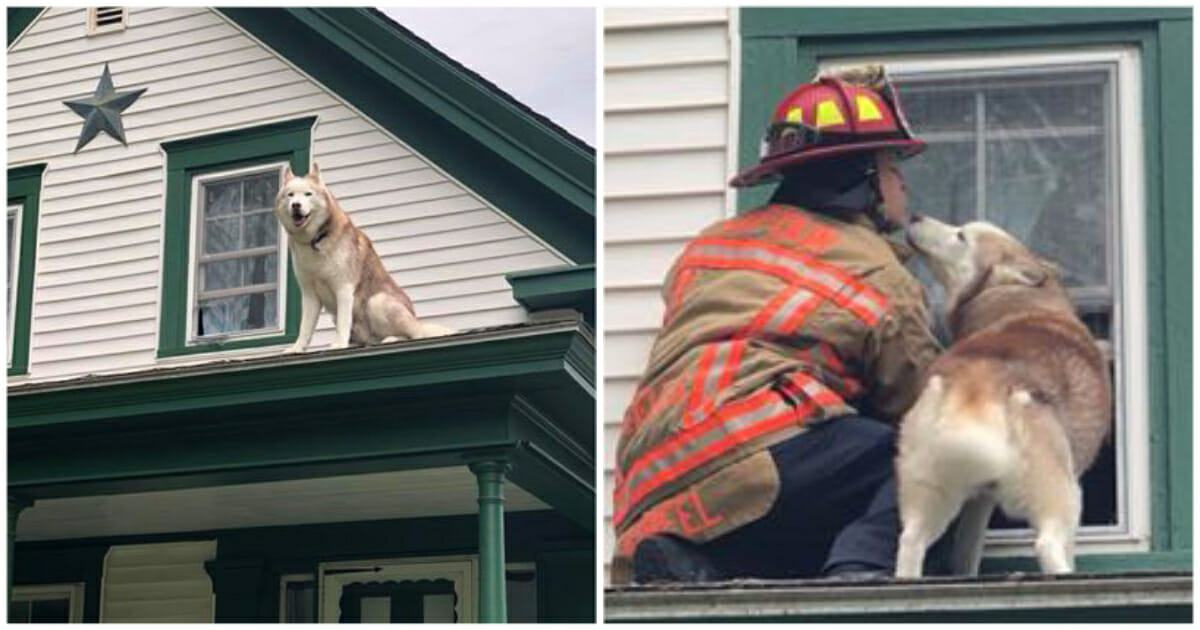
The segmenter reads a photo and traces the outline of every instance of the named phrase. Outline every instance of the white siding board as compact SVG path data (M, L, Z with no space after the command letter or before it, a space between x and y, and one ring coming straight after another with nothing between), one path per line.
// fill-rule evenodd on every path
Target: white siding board
M101 621L108 623L166 621L211 623L214 615L214 598L211 580L204 567L204 562L216 559L217 541L190 541L186 542L112 546L106 555L102 588Z
M440 324L463 328L511 324L527 319L503 277L505 273L567 262L525 230L310 79L211 10L197 7L154 9L131 7L126 31L86 38L85 11L54 8L42 15L8 54L8 159L10 166L49 162L44 176L33 314L30 376L32 380L155 367L161 275L164 159L161 143L279 121L316 115L312 153L331 189L358 225L372 237L385 264L418 304L419 313ZM72 154L82 122L60 102L90 94L107 61L118 90L149 89L123 116L127 148L102 134L77 155ZM315 342L328 343L333 320L324 314ZM171 363L203 362L229 355L199 355Z
M625 111L606 113L605 118L605 149L606 155L633 150L643 150L647 147L708 146L725 144L727 135L726 128L727 116L726 109L722 104L695 108L684 115L677 111Z
M728 64L724 62L710 62L695 66L658 68L654 67L626 70L605 70L605 106L659 105L703 102L724 101L728 98Z
M605 570L612 550L611 501L614 455L621 420L643 370L663 313L661 294L663 278L686 242L704 227L727 216L725 182L730 174L730 106L738 97L729 90L735 58L731 44L728 10L718 7L705 8L605 9L605 134L604 323L604 403L602 411L605 450L603 500Z

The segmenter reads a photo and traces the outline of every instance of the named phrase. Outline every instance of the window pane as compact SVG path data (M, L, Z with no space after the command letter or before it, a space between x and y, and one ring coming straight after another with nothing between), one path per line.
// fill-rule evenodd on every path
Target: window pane
M204 184L205 216L213 216L235 214L241 211L241 184L240 180L220 182L212 182Z
M988 217L1038 253L1057 263L1064 270L1064 279L1068 286L1107 286L1105 183L1106 158L1103 137L1036 138L987 142L987 190L986 203Z
M974 90L957 89L943 85L900 81L901 101L905 115L919 137L942 132L960 132L973 133L976 127L976 98Z
M315 602L315 581L304 581L302 582L288 582L286 585L284 623L316 623Z
M30 621L34 623L66 623L70 621L69 599L64 598L62 599L56 599L36 600L31 603Z
M263 212L244 216L244 229L245 247L250 248L277 244L277 236L278 222L272 212Z
M276 291L205 300L200 302L197 334L200 336L225 334L242 331L277 327Z
M1092 133L1101 133L1105 120L1105 104L1107 73L1100 71L1076 71L1070 72L990 80L984 94L987 105L986 123L988 128L1056 129L1093 127Z
M273 208L275 196L278 190L279 182L279 173L271 172L250 177L244 180L244 210L249 211Z
M31 605L30 601L14 601L10 603L8 619L10 623L27 623L30 621Z
M974 142L946 142L942 143L930 143L926 151L917 158L903 163L902 167L909 195L908 207L912 211L953 223L961 223L974 220L976 213L976 151Z
M228 252L239 249L240 236L239 231L240 223L238 217L222 217L204 220L205 231L204 236L204 253L208 254Z

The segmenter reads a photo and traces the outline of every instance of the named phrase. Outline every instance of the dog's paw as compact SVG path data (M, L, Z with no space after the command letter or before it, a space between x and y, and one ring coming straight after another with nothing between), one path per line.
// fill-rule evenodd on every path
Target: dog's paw
M288 347L281 351L281 354L286 355L302 353L305 349L304 347L297 345L288 346Z
M329 349L334 350L345 349L350 347L350 343L346 343L332 342L328 347Z

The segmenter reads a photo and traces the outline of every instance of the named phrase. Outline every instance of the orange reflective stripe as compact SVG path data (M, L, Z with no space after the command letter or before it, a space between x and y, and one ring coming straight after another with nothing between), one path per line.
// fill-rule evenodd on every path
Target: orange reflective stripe
M709 238L695 241L685 251L680 263L690 267L702 267L755 270L774 275L794 284L798 284L819 294L853 313L869 325L876 324L888 307L883 295L851 275L834 266L817 260L806 254L764 243Z
M842 402L838 395L807 375L798 372L788 383L804 396L794 396L800 402L794 406L782 398L772 389L765 389L744 399L727 405L701 423L678 433L644 454L630 466L623 477L625 482L616 494L619 511L614 517L619 525L634 505L654 491L736 447L760 436L787 426L801 423L811 415L816 406L833 406Z

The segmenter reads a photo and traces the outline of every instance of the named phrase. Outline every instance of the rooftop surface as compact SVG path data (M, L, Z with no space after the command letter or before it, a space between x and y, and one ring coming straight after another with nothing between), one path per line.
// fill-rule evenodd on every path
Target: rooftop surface
M744 580L716 583L609 587L605 596L605 621L738 621L829 620L872 617L897 620L942 614L964 619L994 620L997 613L1020 618L1022 612L1043 614L1084 609L1114 616L1123 611L1171 610L1173 616L1185 609L1190 620L1193 581L1191 572L1132 572L1115 574L1074 574L1063 576L1019 573L975 577L932 577L915 580L882 580L858 582L823 580Z

